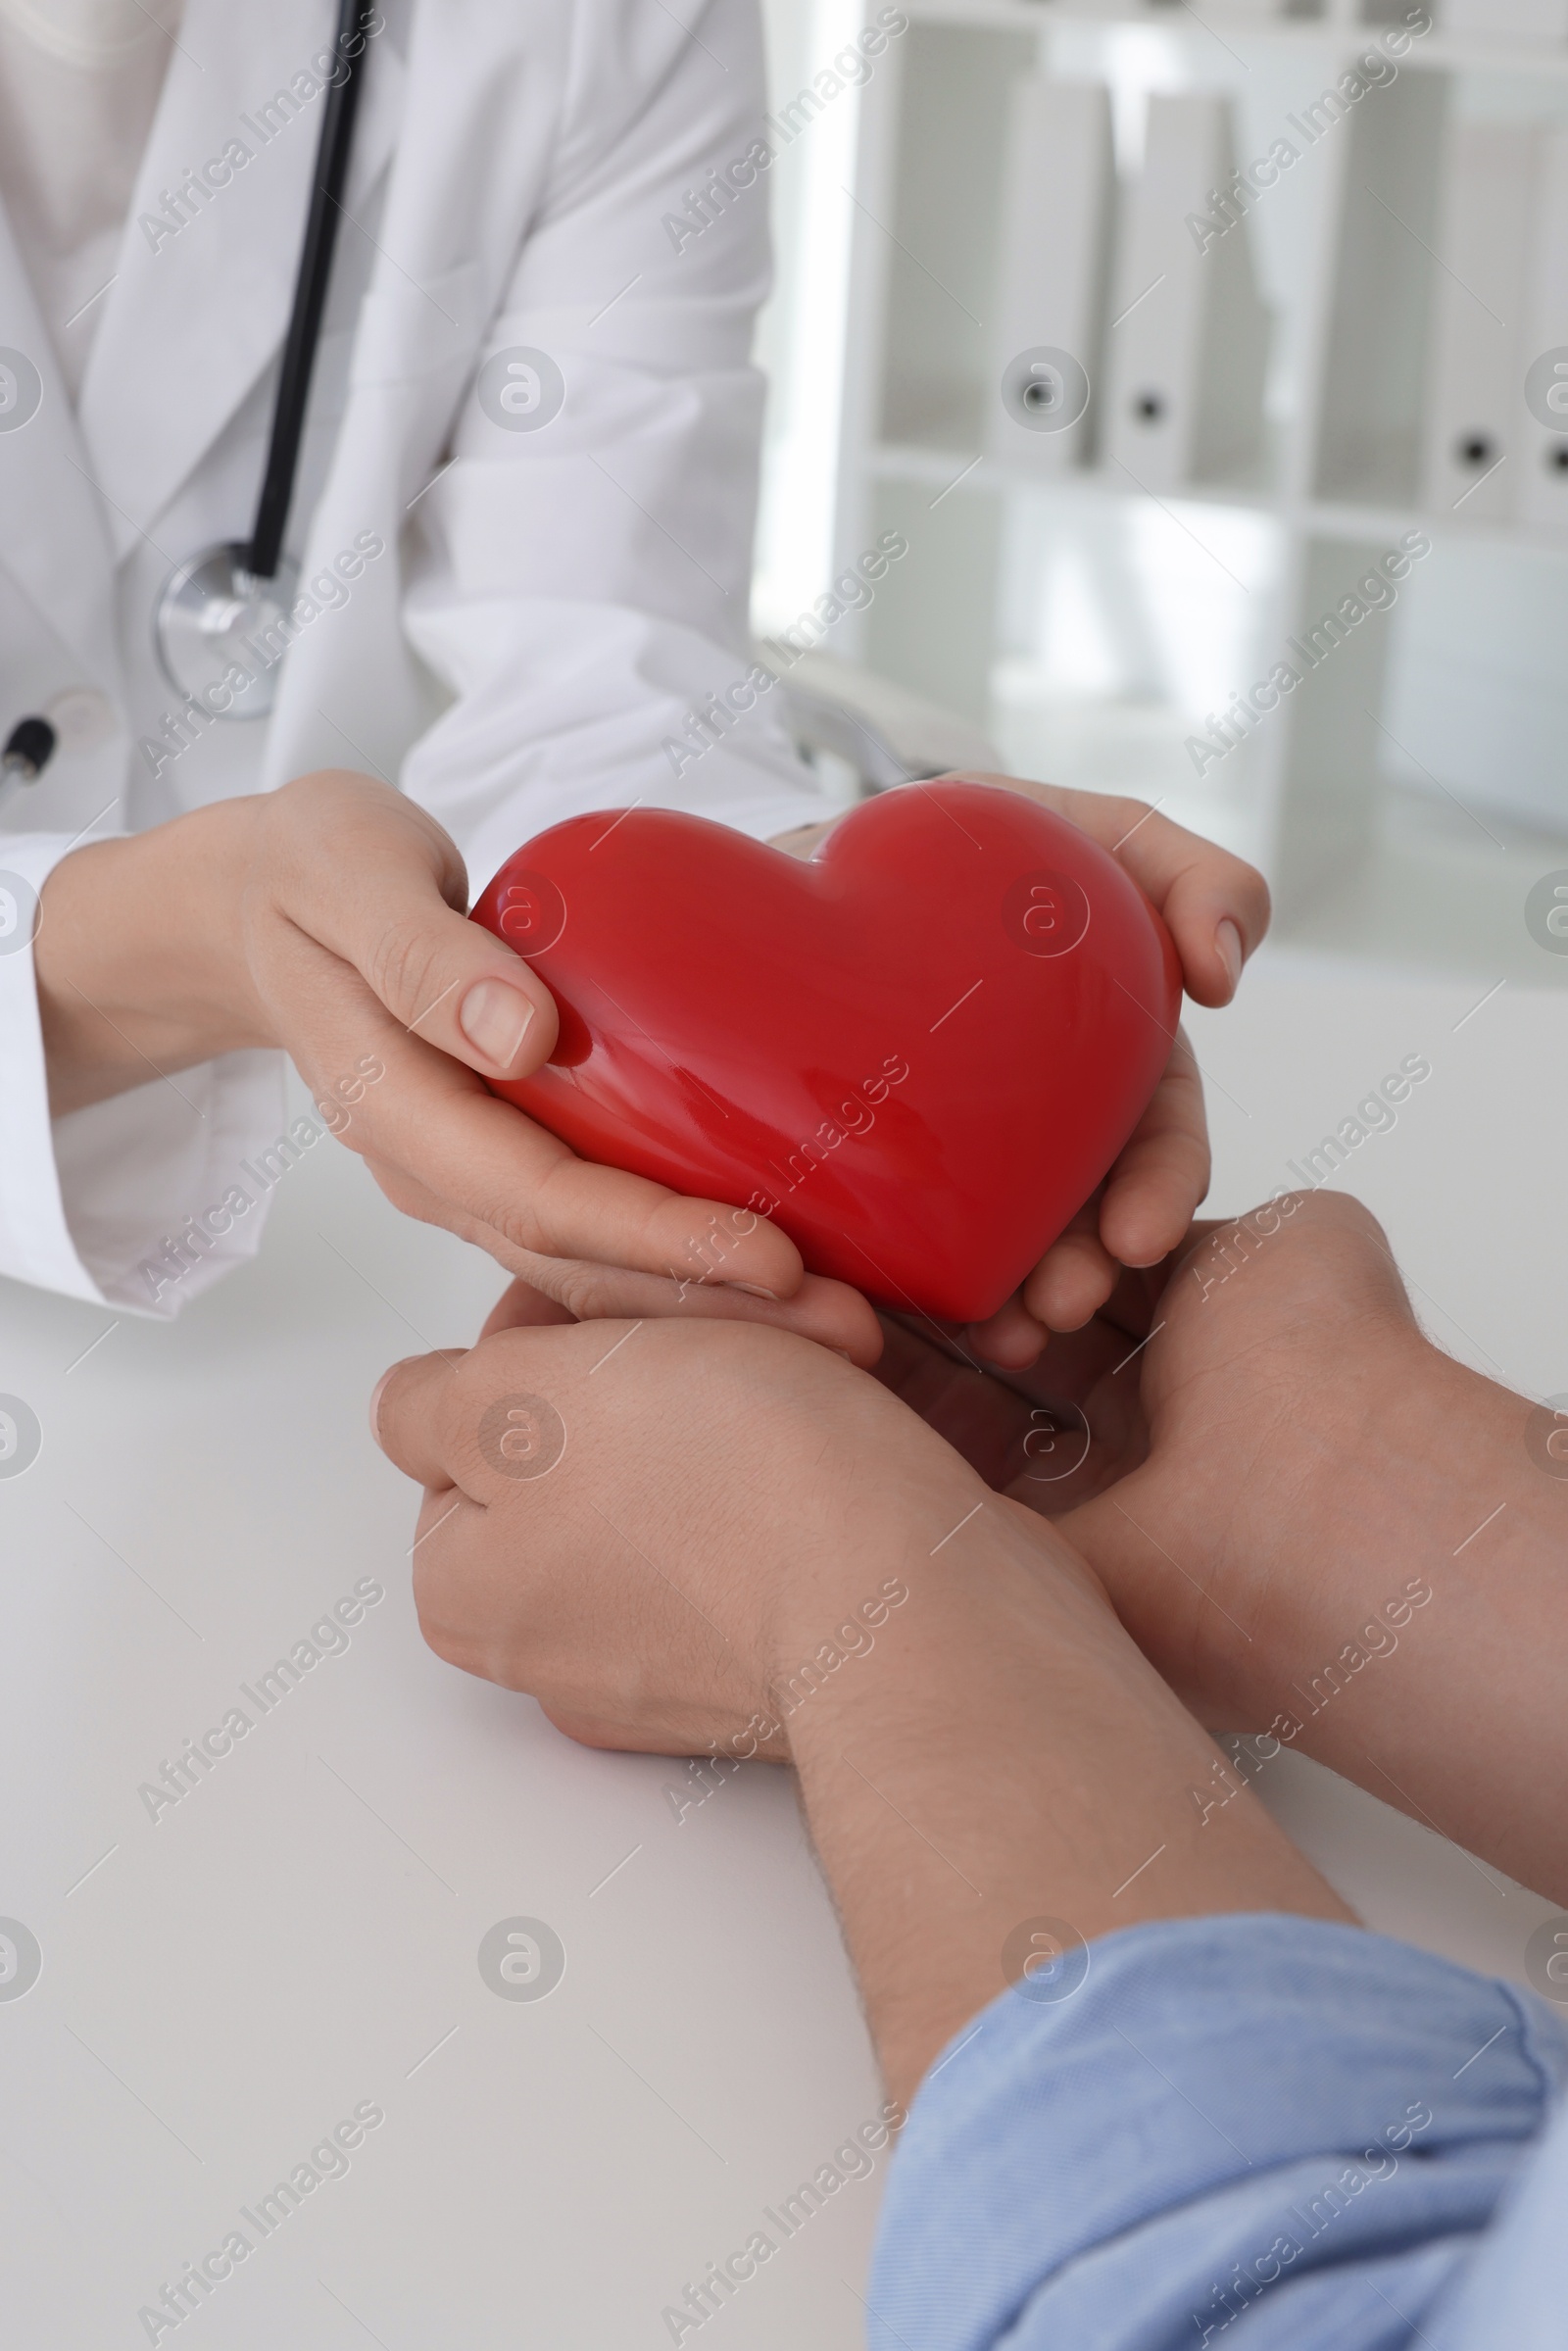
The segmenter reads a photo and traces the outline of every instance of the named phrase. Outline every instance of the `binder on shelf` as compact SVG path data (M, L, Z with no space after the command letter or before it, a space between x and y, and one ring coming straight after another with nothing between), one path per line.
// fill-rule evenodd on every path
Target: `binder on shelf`
M1103 84L1033 77L1015 85L1009 107L988 448L993 456L1049 474L1082 464L1091 456L1099 404L1105 290L1115 192L1109 90Z
M1245 209L1225 192L1235 163L1229 100L1215 92L1151 95L1143 169L1124 198L1106 334L1105 456L1110 470L1152 492L1171 492L1206 481L1247 480L1261 455L1270 318L1258 292Z
M1520 440L1521 448L1516 511L1525 522L1568 532L1568 131L1549 134L1541 159L1522 361Z
M1514 37L1561 42L1568 39L1568 0L1442 0L1442 30L1454 33L1479 34L1494 39Z
M1422 479L1424 503L1437 516L1503 520L1514 514L1521 496L1524 448L1521 388L1531 254L1546 131L1540 123L1452 119L1447 126L1440 188L1425 392Z

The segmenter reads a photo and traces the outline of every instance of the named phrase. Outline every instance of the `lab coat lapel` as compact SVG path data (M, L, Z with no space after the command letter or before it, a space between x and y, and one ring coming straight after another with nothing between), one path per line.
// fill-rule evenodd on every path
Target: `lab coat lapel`
M109 506L108 526L121 555L151 526L251 391L281 343L289 313L325 101L314 63L330 45L337 16L331 0L268 0L265 7L236 7L233 0L189 0L125 226L118 268L84 378L79 414L95 476ZM351 198L385 158L367 151L367 137L384 144L387 110L369 106L362 95ZM182 193L194 171L220 181L206 203ZM368 63L371 77L395 62L374 43ZM192 551L164 549L172 564Z
M0 364L6 367L4 405L0 407L0 515L5 523L0 558L66 645L83 661L85 678L116 692L120 681L112 604L112 558L101 507L89 480L89 462L30 280L4 214L0 208Z

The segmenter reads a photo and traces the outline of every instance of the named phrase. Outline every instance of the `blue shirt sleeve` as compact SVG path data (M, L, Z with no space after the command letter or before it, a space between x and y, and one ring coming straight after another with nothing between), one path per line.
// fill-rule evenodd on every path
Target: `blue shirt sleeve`
M1442 2321L1441 2351L1488 2351L1536 2339L1474 2324L1463 2294L1481 2272L1498 2204L1529 2164L1568 2077L1568 2040L1553 2010L1532 1995L1395 1941L1337 1924L1273 1914L1141 1925L1085 1946L1082 1963L1007 1989L950 2047L922 2083L891 2174L869 2290L871 2351L1365 2351L1419 2342ZM1527 2180L1498 2227L1529 2236L1537 2210Z

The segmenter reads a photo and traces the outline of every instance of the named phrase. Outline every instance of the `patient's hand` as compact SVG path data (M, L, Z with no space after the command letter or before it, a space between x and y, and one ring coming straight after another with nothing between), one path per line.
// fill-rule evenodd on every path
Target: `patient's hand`
M1138 1127L1099 1191L1043 1257L1014 1298L970 1336L971 1348L999 1365L1023 1369L1036 1362L1049 1332L1077 1331L1110 1297L1123 1267L1155 1267L1181 1243L1207 1189L1210 1163L1200 1072L1185 1034L1178 1030L1165 1073ZM1161 914L1174 939L1188 995L1203 1005L1220 1006L1233 998L1245 960L1260 943L1269 921L1269 896L1261 875L1243 861L1161 816L1142 802L988 774L971 779L1022 793L1079 827L1114 856ZM775 845L807 856L832 827L822 825L784 836Z
M974 1472L886 1390L820 1346L750 1323L575 1322L551 1300L514 1284L466 1356L411 1358L389 1372L373 1407L377 1438L397 1465L426 1488L414 1553L415 1596L426 1641L452 1664L538 1697L554 1722L587 1743L685 1754L726 1741L733 1752L782 1759L788 1749L773 1687L839 1631L889 1613L883 1587L928 1555L940 1537L989 1499Z
M1210 1720L1231 1721L1241 1626L1256 1640L1265 1599L1285 1600L1278 1572L1287 1546L1324 1542L1367 1452L1382 1470L1385 1400L1407 1395L1441 1358L1420 1334L1382 1231L1355 1200L1340 1196L1290 1196L1233 1222L1194 1226L1183 1249L1150 1271L1126 1273L1102 1309L1029 1371L983 1376L961 1356L962 1333L944 1351L906 1327L891 1328L880 1373L999 1488L1062 1525L1106 1577L1119 1610L1161 1671Z
M1568 1806L1568 1724L1559 1700L1568 1648L1562 1561L1568 1557L1568 1487L1530 1453L1531 1405L1454 1361L1421 1334L1381 1229L1354 1200L1328 1193L1285 1198L1233 1223L1205 1227L1167 1270L1125 1278L1106 1309L1070 1341L1055 1341L1038 1371L995 1381L895 1331L879 1371L966 1451L989 1481L1052 1518L1098 1573L1138 1644L1203 1722L1298 1745L1542 1889L1568 1898L1568 1858L1558 1824Z
M1195 1816L1186 1789L1208 1779L1218 1754L1123 1632L1095 1578L1054 1531L996 1494L884 1387L804 1339L746 1325L559 1324L560 1308L515 1288L470 1355L399 1364L379 1393L377 1429L391 1457L428 1488L414 1561L421 1626L440 1655L539 1698L557 1725L589 1744L791 1758L893 2094L906 2099L939 2048L1027 1964L1061 1948L1035 1929L1083 1939L1141 1920L1252 1908L1345 1919L1345 1909L1257 1806L1235 1805L1212 1828Z

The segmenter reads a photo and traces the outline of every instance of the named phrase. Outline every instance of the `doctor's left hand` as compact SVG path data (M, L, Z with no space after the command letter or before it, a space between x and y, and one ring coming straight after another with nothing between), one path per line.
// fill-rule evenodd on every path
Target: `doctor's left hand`
M769 1321L872 1363L882 1343L870 1305L847 1286L807 1274L793 1242L760 1218L743 1234L726 1204L683 1198L644 1178L579 1160L564 1143L489 1092L484 1079L527 1075L546 1061L557 1040L557 1007L545 984L505 945L466 919L467 880L459 851L433 818L393 789L357 773L321 771L268 795L218 803L132 838L92 843L61 859L43 887L35 961L52 1108L55 1116L232 1050L282 1047L318 1100L344 1108L330 1122L399 1208L484 1248L502 1266L580 1316L700 1316ZM690 1279L690 1267L707 1264L716 1219L725 1239L723 1282ZM368 1087L354 1077L369 1059L385 1073Z

